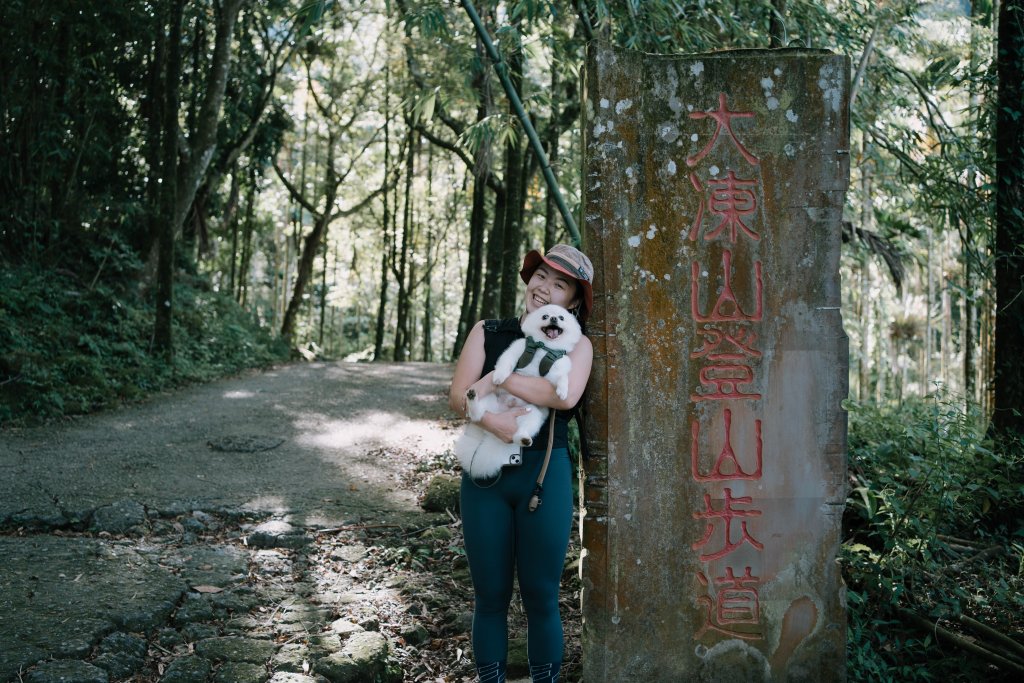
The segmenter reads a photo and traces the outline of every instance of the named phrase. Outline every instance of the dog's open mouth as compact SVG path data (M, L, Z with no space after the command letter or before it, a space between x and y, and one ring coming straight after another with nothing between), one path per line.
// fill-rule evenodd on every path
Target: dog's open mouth
M563 331L556 323L553 323L540 329L549 339L557 339L561 335Z

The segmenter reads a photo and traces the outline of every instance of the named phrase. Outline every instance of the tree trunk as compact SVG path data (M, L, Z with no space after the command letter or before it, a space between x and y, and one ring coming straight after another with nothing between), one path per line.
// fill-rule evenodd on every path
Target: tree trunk
M408 280L410 244L412 240L411 200L415 155L415 130L409 126L407 142L405 176L405 189L402 229L402 241L398 259L398 269L394 274L399 285L398 296L396 304L396 319L395 342L393 352L393 361L408 361L411 343L410 336L410 299L412 295Z
M559 80L557 63L552 59L551 70L551 115L547 132L547 152L549 164L553 169L557 168L559 151L559 139L560 135L559 118L556 114L559 106ZM544 247L546 252L557 242L557 223L560 218L554 193L549 186L545 200L545 218Z
M428 263L427 270L428 275L424 280L425 285L422 330L422 360L425 362L432 362L433 358L432 347L432 336L433 332L432 325L433 312L432 307L432 292L433 288L429 275L433 268L432 264ZM428 256L432 253L434 237L433 230L428 224L427 235L426 252Z
M383 192L383 211L381 243L381 278L379 300L375 332L374 353L374 361L383 360L383 349L385 330L386 307L388 298L388 273L389 267L388 256L389 250L388 237L391 220L388 188L386 182ZM390 116L390 70L385 64L384 75L385 79L384 112L384 178L390 177Z
M980 401L977 388L976 353L975 347L976 343L977 307L975 303L975 292L973 263L976 253L972 215L958 212L957 217L961 227L962 243L964 305L963 346L964 357L963 361L964 391L969 406L972 401ZM976 73L982 58L981 51L981 30L979 25L983 17L983 11L978 2L971 3L970 51L969 60L971 74ZM976 135L981 133L979 112L981 100L976 81L972 78L969 84L968 120L971 132ZM973 164L967 173L967 185L972 192L976 190L978 177Z
M231 237L231 252L229 272L229 290L234 297L236 290L236 280L238 261L240 224L238 218L237 208L240 191L240 181L241 169L235 168L231 175L231 185L228 205L233 208L227 212L228 216L227 222L229 226Z
M324 333L327 293L327 280L328 250L327 241L324 240L321 251L322 251L323 267L321 273L321 282L319 302L319 320L318 343L321 348L324 348Z
M934 241L934 236L930 227L926 228L927 251L926 274L927 285L924 330L925 334L923 367L922 372L922 395L927 395L930 386L932 369L931 365L933 353L933 313L935 294L933 261L935 248Z
M861 311L860 318L862 347L859 368L859 398L862 403L868 401L871 395L871 375L870 368L872 357L871 351L874 346L872 323L874 302L870 294L871 275L870 270L870 256L866 248L863 257L863 268L861 274ZM872 184L870 161L867 159L868 145L862 141L861 152L861 177L862 185L861 226L863 230L868 231L873 227ZM882 368L878 368L881 375Z
M190 206L214 151L222 104L229 71L234 25L243 0L225 0L217 17L217 32L209 79L205 85L205 94L197 122L198 127L189 138L187 159L182 163L178 162L178 142L179 88L181 72L181 35L184 0L173 0L168 53L165 118L163 155L164 173L164 214L171 223L162 225L159 237L157 268L157 296L154 329L154 347L162 356L169 357L173 354L173 336L171 323L173 308L174 242L183 225Z
M1024 110L1024 0L1003 0L1000 7L997 58L998 92L996 123L996 216L995 261L996 312L995 331L995 400L993 426L1000 432L1024 435L1024 285L1024 217L1021 212L1024 205Z
M201 182L183 220L180 232L180 243L178 251L183 264L192 262L197 256L196 244L204 239L197 239L202 231L201 226L204 219L204 206L207 198ZM192 52L190 60L192 79L198 79L203 72L202 59L207 47L206 25L204 21L192 21L193 33L191 40ZM202 89L197 83L191 87L185 117L185 128L191 132L197 129L197 120Z
M465 282L455 343L453 349L452 358L458 358L469 332L480 315L486 221L487 182L490 171L490 151L488 143L484 143L476 150L472 172L473 177L472 204L470 218L468 254ZM478 36L476 43L477 63L478 67L474 72L474 89L479 97L476 118L478 124L488 116L489 102L486 74L482 67L484 62L482 46Z
M503 252L506 206L507 186L501 190L495 192L494 211L493 219L486 246L486 271L482 288L481 300L480 317L485 319L497 317L499 313L499 305L501 289Z
M494 191L494 206L491 227L487 236L485 269L483 279L479 317L484 319L498 317L501 291L504 242L505 220L508 192L506 183ZM493 8L482 8L490 15L483 18L486 23L494 23ZM481 42L477 39L477 52L479 60L485 60ZM485 91L487 85L481 85L481 92ZM510 173L507 166L504 174ZM506 54L506 59L512 55Z
M163 138L166 78L164 74L166 66L168 45L165 30L166 22L164 17L158 16L154 18L157 28L153 31L152 56L147 77L147 95L141 106L147 117L145 155L148 167L146 194L148 224L145 230L137 234L137 241L133 245L139 253L148 254L161 233L162 227L161 215L162 177Z
M435 264L433 259L435 236L435 221L428 203L418 223L426 225L426 243L425 247L426 265L422 280L425 288L422 324L422 361L429 362L433 361L432 344L432 320L433 316L432 305L432 297L433 285L431 277ZM433 147L428 147L426 165L427 174L426 197L433 197L433 173L434 161Z
M525 190L522 170L524 159L524 147L520 128L517 124L515 135L510 137L506 145L506 162L505 166L506 198L502 244L499 314L503 318L515 316L516 298L519 287L520 256L522 237L521 207L525 199ZM524 59L517 31L511 34L516 36L511 49L505 56L509 66L510 79L516 92L522 97L522 87ZM514 117L515 113L510 103L509 110L510 116Z
M222 175L229 169L235 168L241 155L250 148L261 129L261 125L271 107L276 80L282 68L291 58L298 46L305 43L293 40L290 33L282 34L282 40L276 50L270 49L266 56L269 62L268 72L261 82L261 91L254 101L246 109L250 117L246 127L236 139L229 141L221 140L217 159L212 162L194 200L190 213L198 216L201 220L205 220L197 205L201 203L200 199L210 194L213 188L219 187ZM304 141L308 122L309 103L307 99L306 107L307 115L304 121ZM239 19L244 24L239 32L244 33L246 16L242 15ZM194 120L189 122L189 128L194 129ZM192 105L189 112L195 111L197 107ZM192 93L197 94L200 89L195 88ZM201 241L200 248L205 249ZM271 33L278 34L278 30Z
M173 287L175 234L178 226L173 219L174 211L178 198L177 176L179 87L181 67L181 29L184 0L174 0L170 6L164 93L162 104L162 131L161 174L162 180L159 219L156 300L153 344L156 354L168 360L173 357Z
M196 122L197 130L190 131L187 160L179 168L178 182L179 188L174 217L176 230L181 230L186 216L216 148L217 131L221 116L222 105L230 68L231 54L235 25L243 0L224 0L216 19L217 31L209 72L210 76L204 85L204 96Z
M975 345L976 309L974 299L973 272L972 263L974 258L973 247L973 232L971 226L971 220L961 220L962 232L964 236L962 246L964 294L963 299L964 310L963 345L964 361L963 359L964 391L968 402L979 401L976 390Z
M312 275L314 260L327 229L330 221L330 215L323 215L316 218L312 231L306 236L297 264L295 281L289 302L285 312L281 328L281 336L286 343L290 345L294 342L295 330L298 314L303 302L303 296Z
M388 255L387 234L385 230L383 237L383 243L381 251L381 279L379 300L375 332L374 355L374 360L383 360L383 351L385 332L386 313L388 297L388 272L389 266Z
M246 305L248 285L248 281L252 250L252 238L254 231L254 207L258 180L255 170L250 168L245 221L244 226L238 280L236 294L236 299L242 306Z
M294 341L295 328L304 293L312 275L315 256L319 251L329 225L334 216L332 212L338 188L334 170L335 153L335 141L333 135L328 135L327 144L327 158L325 168L326 175L324 185L325 196L323 213L315 217L313 229L306 237L298 256L295 281L289 303L285 312L281 328L281 336L287 344L291 345ZM296 228L297 232L302 229L300 223Z
M485 179L478 176L473 179L472 202L469 233L468 258L465 282L459 320L452 357L458 358L470 330L477 320L480 301L484 244L484 239L486 228L486 192L487 188Z

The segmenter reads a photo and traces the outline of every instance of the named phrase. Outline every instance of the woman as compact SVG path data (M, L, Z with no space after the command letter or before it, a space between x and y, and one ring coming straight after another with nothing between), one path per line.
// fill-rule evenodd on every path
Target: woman
M558 682L563 650L563 632L558 606L558 593L572 521L572 468L567 449L567 425L570 411L581 398L591 370L593 348L585 335L569 355L572 361L567 398L561 400L547 379L513 374L500 386L528 403L552 408L548 420L556 419L550 462L544 481L543 504L532 513L527 507L542 465L548 441L549 425L546 421L531 447L523 450L522 466L506 466L495 480L474 481L464 472L461 488L461 505L466 550L474 586L473 648L479 681L504 682L507 653L507 614L513 591L513 573L518 572L519 586L528 621L528 653L533 683ZM543 255L534 250L526 255L520 275L526 285L525 306L527 314L546 304L558 304L574 313L582 324L592 308L593 265L583 253L569 245L556 245ZM495 390L491 375L497 359L508 345L523 336L518 319L479 321L470 332L456 366L450 390L449 405L459 415L466 416L466 391L472 388L482 396ZM521 407L501 413L485 413L479 425L510 444L516 429L516 418L531 408Z

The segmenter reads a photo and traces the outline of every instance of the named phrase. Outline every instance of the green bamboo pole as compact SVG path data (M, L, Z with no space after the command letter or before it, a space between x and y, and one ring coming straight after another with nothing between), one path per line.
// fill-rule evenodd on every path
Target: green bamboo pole
M526 132L532 148L540 163L543 175L550 191L553 193L557 206L572 237L573 244L579 248L581 241L580 234L574 219L567 207L538 136L527 115L522 103L511 82L507 66L491 40L471 0L461 0L461 3L472 21L479 36L483 42L506 93L516 113Z

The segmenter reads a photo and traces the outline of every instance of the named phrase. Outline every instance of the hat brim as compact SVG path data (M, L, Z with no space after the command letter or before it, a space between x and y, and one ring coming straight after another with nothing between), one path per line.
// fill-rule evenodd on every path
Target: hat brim
M537 250L531 250L524 258L523 264L520 275L524 283L528 283L537 267L542 263L575 281L583 292L583 298L579 316L580 320L586 320L593 306L593 291L591 283L580 278L575 274L560 264L547 258Z

